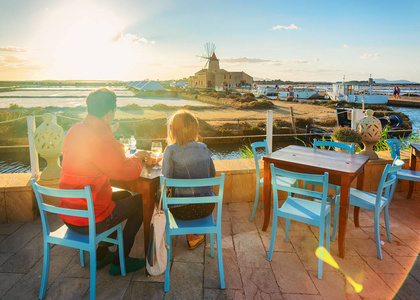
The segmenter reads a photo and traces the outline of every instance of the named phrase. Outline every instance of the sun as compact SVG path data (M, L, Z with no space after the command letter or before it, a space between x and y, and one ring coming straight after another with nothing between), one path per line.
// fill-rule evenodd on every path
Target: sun
M103 7L94 7L83 4L82 8L77 5L56 8L49 11L47 17L43 22L38 37L43 43L43 47L47 50L45 55L46 75L51 78L70 79L87 79L94 80L119 78L130 63L131 45L115 39L125 26L124 22L120 20L118 16Z

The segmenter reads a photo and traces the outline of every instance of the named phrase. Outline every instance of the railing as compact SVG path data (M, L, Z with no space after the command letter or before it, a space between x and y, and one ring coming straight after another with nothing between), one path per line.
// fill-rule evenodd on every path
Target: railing
M273 138L276 137L289 137L312 136L320 135L317 133L296 133L295 131L292 133L273 134L273 128L274 120L276 115L284 117L284 115L276 114L273 111L269 110L268 111L255 113L243 117L226 119L200 119L209 122L218 122L222 121L239 123L241 121L266 121L266 126L265 134L247 135L211 136L203 137L203 141L207 140L241 138L257 138L266 139L269 147L269 151L272 152ZM39 177L39 163L37 150L35 149L34 142L34 136L36 128L35 120L39 115L31 116L21 117L10 120L0 121L0 125L20 120L26 118L27 122L29 145L24 145L24 147L29 147L32 177ZM58 115L54 115L54 122L57 123L57 117L64 118L78 122L83 121L81 119ZM140 118L133 120L121 120L120 123L134 123L146 120L150 120L150 118ZM162 113L153 119L157 119L161 116L169 120L169 113ZM139 141L151 141L151 138L135 138ZM0 148L13 148L18 146L0 146ZM164 140L167 138L153 138L153 140ZM393 132L404 132L404 130L393 130ZM382 111L385 113L396 113L391 111ZM356 123L356 117L351 119ZM413 129L413 131L418 131L419 129ZM291 116L292 120L293 125L293 116Z

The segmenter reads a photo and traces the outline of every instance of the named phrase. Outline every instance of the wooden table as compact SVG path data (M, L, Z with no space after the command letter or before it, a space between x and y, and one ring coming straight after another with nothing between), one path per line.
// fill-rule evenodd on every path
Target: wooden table
M161 174L161 169L157 170L153 170L152 167L144 167L140 176L140 177L132 181L123 181L111 180L111 186L128 190L142 195L143 209L143 216L144 238L144 244L145 256L147 253L150 227L150 223L153 212L156 195L159 185L159 178ZM146 273L147 275L147 271L145 267Z
M420 143L410 143L411 147L411 152L409 165L410 169L411 170L415 171L416 169L416 158L419 157L420 159ZM407 199L411 198L414 188L414 181L409 181L409 188L408 193L406 197Z
M271 214L271 179L270 164L272 163L279 168L295 172L315 174L322 174L325 172L329 172L329 183L341 186L340 195L340 205L338 235L338 244L340 257L344 257L345 253L345 239L348 215L350 184L358 176L357 188L363 190L363 175L365 165L370 158L364 155L354 154L310 148L298 146L288 146L263 157L264 163L264 222L262 230L267 230Z

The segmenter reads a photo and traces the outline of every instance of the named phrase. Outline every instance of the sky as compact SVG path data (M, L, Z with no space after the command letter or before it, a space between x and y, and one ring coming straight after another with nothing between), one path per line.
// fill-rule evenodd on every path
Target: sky
M229 71L243 71L255 78L301 81L341 81L345 75L346 80L367 80L371 73L373 78L384 78L388 80L408 80L420 83L420 1L362 0L336 1L310 0L235 1L165 0L0 0L0 80L120 80L124 81L150 79L157 80L179 79L190 76L204 67L206 61L198 56L206 56L204 45L208 42L214 43L216 56L220 59L220 67Z

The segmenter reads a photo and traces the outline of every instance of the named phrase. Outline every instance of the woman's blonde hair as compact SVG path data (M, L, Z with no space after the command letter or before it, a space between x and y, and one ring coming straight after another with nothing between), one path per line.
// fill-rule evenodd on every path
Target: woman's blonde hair
M169 121L168 144L173 144L177 143L180 147L192 141L198 141L198 126L199 124L197 119L191 112L184 110L179 110L173 114Z

